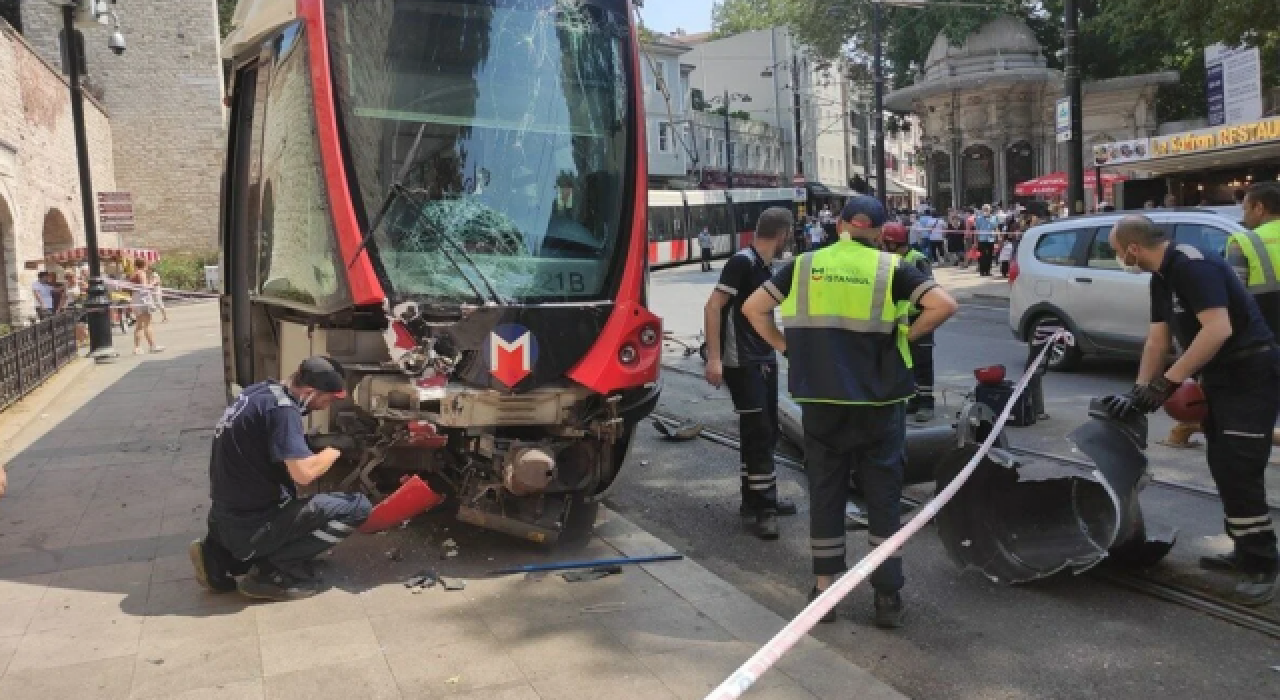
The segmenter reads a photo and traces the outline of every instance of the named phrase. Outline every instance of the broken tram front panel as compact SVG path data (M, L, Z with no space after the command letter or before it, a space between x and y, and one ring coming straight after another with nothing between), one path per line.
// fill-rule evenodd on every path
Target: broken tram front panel
M313 443L343 450L337 485L382 496L409 473L419 473L454 502L463 520L541 542L555 539L571 512L604 492L619 472L634 426L657 403L661 324L644 306L646 205L643 127L635 36L628 3L620 0L386 0L241 0L224 50L231 77L231 123L223 198L224 342L228 389L286 375L308 354L330 354L347 368L350 399L309 417Z

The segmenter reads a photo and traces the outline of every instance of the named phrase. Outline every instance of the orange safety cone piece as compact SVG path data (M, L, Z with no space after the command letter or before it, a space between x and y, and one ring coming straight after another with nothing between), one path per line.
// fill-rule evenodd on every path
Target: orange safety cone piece
M393 493L374 507L368 519L359 527L359 531L367 534L387 529L424 512L443 502L444 497L433 491L422 479L415 475L410 477Z

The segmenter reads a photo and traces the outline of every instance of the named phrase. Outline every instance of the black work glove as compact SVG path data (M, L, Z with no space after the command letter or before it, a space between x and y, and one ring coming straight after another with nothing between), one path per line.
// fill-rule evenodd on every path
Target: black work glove
M1135 403L1135 397L1138 387L1136 386L1130 392L1123 394L1105 396L1100 399L1101 405L1111 417L1118 420L1123 419L1130 413L1137 410Z
M1132 391L1134 408L1145 413L1152 413L1159 409L1173 394L1177 386L1163 376L1159 376L1148 384L1135 386Z

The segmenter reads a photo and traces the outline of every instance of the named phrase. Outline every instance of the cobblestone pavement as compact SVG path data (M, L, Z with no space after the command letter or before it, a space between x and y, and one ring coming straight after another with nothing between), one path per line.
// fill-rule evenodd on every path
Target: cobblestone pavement
M329 590L311 600L282 604L252 604L236 594L208 595L193 581L185 546L202 532L207 506L207 457L211 428L223 406L216 308L171 309L172 323L156 325L168 352L104 366L75 366L74 380L54 380L0 420L10 472L10 494L0 501L0 699L9 700L152 698L486 698L492 700L575 698L700 698L786 622L692 560L628 568L623 575L573 585L554 575L537 578L484 576L492 568L541 561L670 552L671 548L615 514L604 510L594 538L583 544L549 551L432 516L385 535L355 537L336 550L322 568ZM893 698L901 696L819 642L808 638L746 697L784 700L840 697ZM427 568L469 580L465 591L427 590L413 594L401 582ZM445 559L440 544L452 537L461 556Z

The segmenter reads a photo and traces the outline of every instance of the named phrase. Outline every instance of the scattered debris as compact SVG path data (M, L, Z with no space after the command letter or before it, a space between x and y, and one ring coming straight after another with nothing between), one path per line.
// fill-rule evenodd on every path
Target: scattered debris
M609 566L601 566L583 570L575 570L562 573L561 576L565 581L570 583L599 580L608 576L622 573L622 568L618 565L611 565Z
M425 570L411 577L405 581L404 586L411 589L415 593L419 593L423 590L433 587L441 580L440 576L433 570Z
M461 676L454 676L446 679L445 683L449 685L454 685L459 684L461 680Z
M681 423L673 427L669 426L665 421L658 419L654 419L652 423L655 429L667 439L674 441L684 441L696 439L700 435L704 428L702 424L696 421L689 420Z
M648 461L650 460L642 460L640 463L641 466L648 466L650 462Z
M458 556L459 552L457 543L454 539L450 538L442 542L442 559L452 558Z
M464 590L467 584L467 580L459 578L441 576L437 578L439 582L446 591L457 591Z

